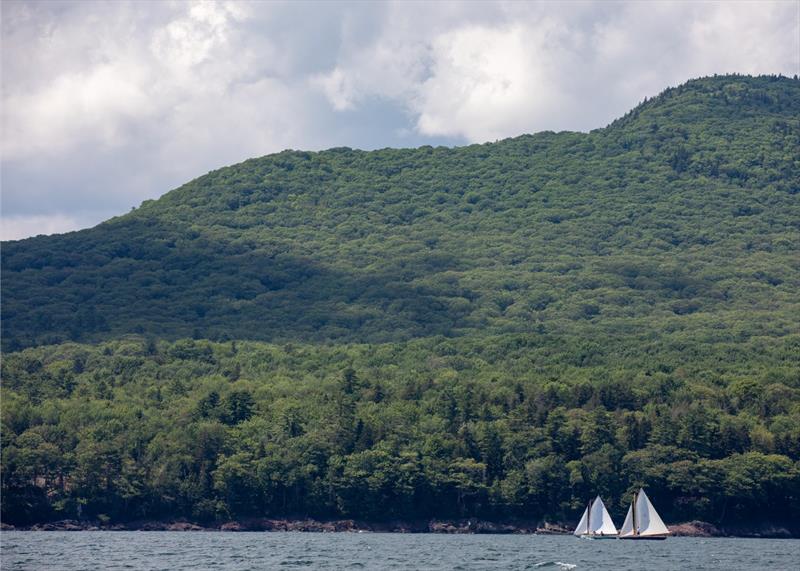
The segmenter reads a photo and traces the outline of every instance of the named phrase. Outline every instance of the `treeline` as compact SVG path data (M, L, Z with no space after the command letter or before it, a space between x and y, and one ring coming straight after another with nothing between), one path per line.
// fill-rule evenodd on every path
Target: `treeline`
M601 493L615 516L622 516L630 490L644 485L668 521L701 519L723 524L765 518L775 522L800 517L800 336L698 344L681 332L655 342L642 335L591 343L580 337L525 335L450 340L439 337L400 344L318 346L184 340L171 343L135 338L96 345L67 344L7 354L3 360L2 453L2 520L16 525L63 517L108 521L184 517L207 522L252 516L350 517L377 520L439 517L526 518L573 521L588 497Z

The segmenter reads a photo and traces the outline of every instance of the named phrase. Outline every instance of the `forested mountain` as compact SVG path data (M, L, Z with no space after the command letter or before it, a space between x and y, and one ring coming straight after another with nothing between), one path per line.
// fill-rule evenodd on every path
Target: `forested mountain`
M602 331L705 329L709 318L744 335L787 331L789 310L798 308L797 249L800 82L784 78L725 77L693 81L643 104L607 128L589 133L545 133L461 148L389 149L371 152L337 149L316 153L286 151L215 171L91 230L8 243L3 248L3 340L7 348L69 340L94 341L126 333L181 338L384 342L437 334L525 332Z
M264 514L399 518L473 516L570 518L588 496L600 491L619 512L625 492L643 483L669 518L735 521L764 509L776 520L800 517L800 80L781 77L724 76L694 80L645 102L604 129L583 133L542 133L460 148L286 151L211 172L137 209L89 230L2 244L3 419L3 519L23 522L55 517L123 518L184 516L204 520Z

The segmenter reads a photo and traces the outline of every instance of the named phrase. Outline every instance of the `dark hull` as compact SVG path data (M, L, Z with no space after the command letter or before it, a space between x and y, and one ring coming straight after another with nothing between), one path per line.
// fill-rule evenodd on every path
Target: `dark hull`
M655 535L651 536L625 536L619 537L619 539L628 540L640 540L651 541L664 540L668 537L665 535Z

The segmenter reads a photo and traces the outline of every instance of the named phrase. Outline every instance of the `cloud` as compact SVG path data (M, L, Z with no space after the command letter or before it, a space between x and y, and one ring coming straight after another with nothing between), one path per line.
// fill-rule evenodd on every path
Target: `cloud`
M186 15L172 20L165 26L155 31L151 43L151 48L158 61L177 74L184 73L214 56L215 51L228 44L231 20L247 19L247 13L236 4L203 2L191 5Z
M67 220L98 222L216 167L291 147L312 146L314 108L324 108L320 95L308 88L305 78L280 77L275 70L276 49L267 36L250 43L246 25L258 20L246 4L206 2L149 5L153 11L138 11L136 4L93 3L3 4L3 61L5 73L3 85L2 194L4 216L11 216L9 228L36 228L41 222L47 229L71 227ZM14 56L30 54L31 69L21 66ZM320 142L333 144L333 140L319 137Z
M421 83L410 106L418 115L416 125L420 132L431 135L463 136L472 141L490 140L518 132L519 126L537 124L541 127L552 127L542 120L566 103L552 87L558 80L558 70L553 59L546 57L548 43L568 32L559 24L545 20L529 26L513 25L503 28L469 27L443 34L433 42L431 53L433 63L430 77Z
M313 150L344 145L366 148L479 142L543 130L587 130L605 125L646 97L693 77L721 72L800 74L800 4L793 2L619 2L517 3L441 2L437 3L231 2L17 2L2 2L2 207L12 229L67 229L70 223L92 224L220 166L291 147Z
M318 82L335 110L356 110L359 102L376 96L395 100L407 110L418 132L427 135L444 135L479 142L541 130L586 130L603 126L635 105L640 100L693 77L721 73L773 73L794 74L800 72L800 4L787 2L759 3L714 3L633 2L627 3L580 3L520 5L500 5L492 15L467 11L467 5L452 5L447 14L436 13L417 29L407 29L401 37L394 31L395 19L383 21L381 33L342 55L335 68Z
M74 218L64 215L55 215L13 216L3 216L0 222L0 240L15 240L41 234L47 235L72 231L80 228L85 225Z
M55 79L51 85L31 93L20 92L9 94L4 103L7 115L4 119L4 159L13 160L39 154L53 154L67 151L88 141L107 146L117 146L124 143L126 123L144 118L151 113L151 101L144 88L147 72L140 67L115 64L100 64L83 72L65 74Z
M91 11L92 5L79 4L58 23L42 25L36 13L33 24L43 28L31 42L43 69L56 54L51 53L63 47L85 62L83 67L72 69L59 59L53 69L38 70L44 76L39 82L4 82L3 123L3 159L12 161L42 154L62 154L82 146L120 147L141 136L143 130L154 129L164 134L164 120L185 103L208 99L208 93L221 98L247 76L252 56L233 39L237 22L248 17L238 4L200 2L183 5L185 13L163 13L163 24L152 26L140 19L131 23L111 17L115 13L110 5L101 5L101 15ZM96 19L112 29L101 35L97 43L75 50L75 45L84 43L75 31L84 27L82 19ZM19 75L28 75L25 70L16 70ZM142 34L142 24L150 28ZM28 4L19 9L26 12Z

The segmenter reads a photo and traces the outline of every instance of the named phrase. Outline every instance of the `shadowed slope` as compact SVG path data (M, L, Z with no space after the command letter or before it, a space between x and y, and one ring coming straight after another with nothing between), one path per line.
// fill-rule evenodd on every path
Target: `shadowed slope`
M607 128L587 133L544 133L462 148L388 149L370 152L337 149L316 153L286 151L211 172L132 212L88 230L3 244L3 342L7 348L65 340L97 340L132 332L172 338L191 335L219 339L390 341L437 334L562 331L682 328L706 328L711 320L744 334L782 334L792 327L788 312L798 309L797 219L800 82L786 78L725 76L692 81L643 104Z

